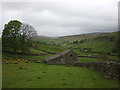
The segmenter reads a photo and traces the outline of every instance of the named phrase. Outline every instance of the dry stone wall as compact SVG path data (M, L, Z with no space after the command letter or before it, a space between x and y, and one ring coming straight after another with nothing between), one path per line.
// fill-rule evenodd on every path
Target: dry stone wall
M75 66L84 67L85 67L96 70L100 71L105 77L105 78L109 78L120 79L120 63L116 62L88 62L90 63L83 62L79 62L81 63L76 63Z

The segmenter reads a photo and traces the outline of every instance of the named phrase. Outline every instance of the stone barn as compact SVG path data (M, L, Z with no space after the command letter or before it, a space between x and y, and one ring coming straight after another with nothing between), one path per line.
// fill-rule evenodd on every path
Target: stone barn
M48 64L60 64L73 65L77 62L78 62L78 55L74 52L70 50L67 50L63 52L49 57L47 58L46 58L45 62Z

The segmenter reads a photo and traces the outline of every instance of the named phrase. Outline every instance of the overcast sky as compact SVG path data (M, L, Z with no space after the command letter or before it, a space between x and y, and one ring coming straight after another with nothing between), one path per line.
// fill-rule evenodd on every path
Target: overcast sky
M47 36L54 37L69 35L79 34L83 33L98 32L113 32L119 30L117 29L118 19L118 1L120 0L78 0L80 1L70 0L72 1L54 2L56 1L44 2L2 2L2 24L0 28L1 30L0 35L1 35L4 25L5 24L6 24L11 20L18 20L22 22L22 23L26 23L32 25L35 29L37 31L38 35L43 35Z

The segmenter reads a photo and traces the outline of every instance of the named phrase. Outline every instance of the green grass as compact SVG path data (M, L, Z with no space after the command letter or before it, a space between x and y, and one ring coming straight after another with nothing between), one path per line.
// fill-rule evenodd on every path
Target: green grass
M85 58L81 57L83 58L78 58L78 62L91 62L96 61L100 61L100 59L94 58Z
M55 41L55 40L49 37L43 36L37 36L39 37L34 37L33 39L34 41L47 42Z
M49 65L41 63L33 63L29 62L31 63L11 64L3 64L2 72L3 78L2 76L3 84L3 88L117 88L118 86L118 81L113 79L105 79L103 75L100 73L96 71L85 68L75 67L67 67L64 65ZM63 40L70 40L70 42L75 40L79 40L87 38L87 41L81 44L69 44L69 45L60 43L62 44L60 45L63 47L60 47L52 45L44 45L40 44L38 47L40 50L32 49L34 48L29 48L29 52L35 54L45 54L47 55L42 55L38 56L26 55L19 55L15 54L3 53L3 58L6 58L6 60L12 59L13 60L22 56L23 57L30 60L45 60L45 58L46 58L52 55L53 54L46 54L47 53L42 51L41 50L43 50L56 53L64 52L62 51L66 50L64 48L72 49L74 51L79 55L84 56L89 56L87 55L93 56L97 56L100 54L96 53L92 53L82 52L77 48L92 48L92 51L101 52L109 52L110 54L108 57L111 59L113 59L117 60L119 58L115 56L109 56L112 55L113 55L112 50L112 49L114 46L114 42L112 42L104 40L99 41L99 40L94 41L93 38L94 38L98 35L96 34L94 35L93 36L91 35L73 36L60 38L56 39L55 42L58 40L62 40L57 42L61 43L60 42ZM78 61L81 62L86 62L99 61L99 59L93 58L78 58ZM54 40L50 38L44 37L43 37L40 37L35 40L42 42L42 40L46 43L54 41ZM116 36L116 33L107 34L110 35L110 36L115 34ZM43 40L42 38L43 38L45 39Z
M47 53L39 50L37 50L33 48L29 48L29 53L36 54L45 54Z
M112 48L115 47L114 44L114 42L100 41L88 41L90 42L86 42L78 45L78 47L83 48L91 48L92 51L101 52L112 52Z
M44 60L48 57L53 55L54 54L49 54L36 56L30 55L18 55L14 54L4 53L2 55L2 60L15 60L21 57L25 59L34 60Z
M59 53L65 50L64 48L56 46L50 45L39 45L39 49L41 50L39 50L33 48L29 48L29 52L26 53L37 54L45 54L47 55L32 56L34 55L23 55L15 54L5 53L4 52L2 56L3 60L16 60L16 58L20 58L20 57L31 60L44 60L48 57L54 55L52 54L46 54L46 52L40 51L43 50L51 52L58 53Z
M29 63L27 64L3 64L2 67L2 84L3 88L118 88L118 82L117 80L109 79L105 79L103 75L100 73L96 71L85 68L75 67L67 67L63 65L60 66L56 65L50 65L34 63Z
M109 59L116 60L119 58L116 56L110 56L113 55L117 55L117 53L113 53L112 51L114 47L115 49L115 42L103 41L94 41L90 40L92 41L88 41L81 44L76 44L64 45L63 47L71 49L79 55L77 56L86 56L90 55L91 56L98 57L101 55L98 53L102 52L108 54L108 53L111 55L108 55ZM90 52L86 52L82 49L84 48L91 48L91 51ZM82 50L84 51L80 51L80 49Z
M67 40L69 41L74 40L72 41L78 40L78 41L84 38L88 39L83 43L79 44L81 43L75 44L68 44L70 45L65 44L61 44L64 48L68 48L73 50L79 55L83 55L87 56L85 55L90 55L90 53L81 52L80 49L82 50L84 48L91 48L91 51L92 56L96 56L99 54L95 53L97 54L93 54L92 52L96 52L100 53L98 52L103 52L110 53L112 55L117 55L117 51L116 53L113 53L113 49L118 47L115 46L117 39L118 41L118 32L112 32L114 33L101 34L97 33L99 34L89 34L77 35L69 36L58 38L59 41L59 39L61 40L65 40L63 41ZM95 39L99 37L107 37L107 39L105 38L99 40ZM114 37L112 41L109 40L109 38L112 38L110 37ZM77 48L79 49L74 49Z
M49 54L45 55L36 56L28 55L23 55L25 59L34 60L44 60L48 57L53 55L52 54Z
M99 35L100 35L100 33L96 34L94 33L92 34L85 34L75 35L65 36L56 38L56 40L63 41L67 41L72 42L76 40L79 40L77 41L87 39L89 38L90 39L95 37Z
M10 60L8 59L12 60L10 59L15 60L17 58L19 58L19 56L14 54L6 53L2 53L2 60Z
M45 50L50 52L59 53L64 51L65 49L61 47L50 45L39 45L38 49Z

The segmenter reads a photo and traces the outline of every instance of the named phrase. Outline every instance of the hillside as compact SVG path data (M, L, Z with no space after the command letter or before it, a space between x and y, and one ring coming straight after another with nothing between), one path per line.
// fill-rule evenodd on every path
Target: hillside
M63 41L62 45L61 43L62 47L71 49L71 50L75 51L78 55L86 56L90 55L88 56L95 56L100 57L101 54L105 54L106 55L111 59L113 59L118 60L117 56L118 56L118 32L114 32L110 33L96 33L86 34L76 35L70 36L60 37L55 40Z
M39 36L35 38L34 39L35 42L41 42L43 43L44 41L44 45L46 42L46 44L55 45L61 46L61 47L73 50L79 55L91 55L95 56L99 54L101 52L106 53L113 56L116 55L117 55L118 50L117 45L118 47L118 32L113 32L111 33L89 33L77 35L73 35L60 37L54 39L54 38L43 36Z
M79 55L77 56L91 56L100 57L101 52L105 54L110 58L115 60L119 60L117 59L118 53L118 47L117 49L118 43L118 32L114 32L110 33L90 33L78 35L67 36L55 38L55 39L50 37L42 36L38 36L33 38L36 48L34 46L29 49L29 52L26 53L30 54L34 54L38 56L31 56L25 55L21 57L25 57L25 58L34 60L37 59L37 60L44 59L44 61L46 57L51 56L51 54L53 54L61 52L65 50L66 49L70 49L74 51ZM87 60L87 61L91 59L89 58L82 58L83 60ZM6 54L2 56L4 57L2 58L7 57L5 56L9 54ZM77 41L77 42L74 41L78 40ZM94 60L93 58L92 60ZM65 42L66 41L68 42Z
M39 36L33 38L33 40L38 41L44 42L48 42L54 40L50 37L44 36L37 35Z
M79 44L80 47L83 48L90 48L96 51L101 52L112 52L113 49L117 48L118 35L117 34L119 33L115 32L114 33L102 34L99 35L93 38L92 37L90 41L90 38L89 40L84 42L84 43Z
M42 36L38 35L40 36L34 37L32 38L35 43L45 43L43 44L47 43L45 44L51 44L60 43L62 42L53 38L55 37Z
M59 37L54 40L64 41L68 41L81 40L87 38L85 39L92 38L93 38L99 35L104 34L102 33L87 33L85 34L73 35L60 37Z
M29 50L25 52L27 53L21 54L17 53L17 54L5 52L2 53L2 58L3 62L2 67L2 76L3 88L54 88L116 88L120 85L118 85L118 80L112 79L106 79L104 75L103 74L99 72L94 70L90 70L89 68L60 65L50 65L43 63L47 57L52 56L57 53L63 52L67 49L71 49L72 50L78 54L78 62L84 62L84 63L96 61L96 62L108 60L114 60L118 61L118 56L117 54L118 52L116 47L118 39L118 32L115 32L111 33L103 33L95 34L97 33L70 36L60 37L56 39L48 37L41 36L35 37L33 39L33 45L27 49ZM66 41L68 42L63 42Z

